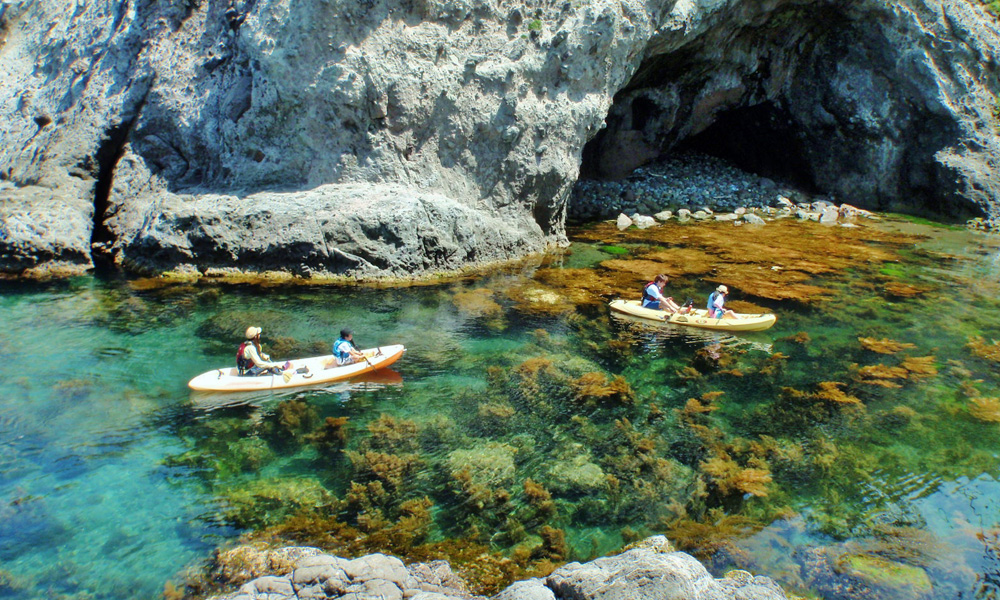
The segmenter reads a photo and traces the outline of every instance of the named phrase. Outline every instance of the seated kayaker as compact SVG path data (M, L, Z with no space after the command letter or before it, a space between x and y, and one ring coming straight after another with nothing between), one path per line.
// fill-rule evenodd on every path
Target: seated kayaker
M654 279L643 287L642 296L642 307L657 310L663 310L667 312L684 314L691 310L691 305L680 306L675 303L672 297L666 297L661 293L669 279L666 274L658 274Z
M240 375L253 376L276 374L281 374L284 366L278 363L270 362L270 356L262 352L260 342L261 328L252 326L246 330L246 339L239 347L237 354L237 368Z
M353 333L350 328L341 329L340 336L333 345L332 349L336 366L351 364L365 359L364 354L357 350L353 342Z
M716 290L709 297L707 307L709 313L709 317L718 319L727 318L739 318L734 311L724 308L725 297L728 295L728 288L724 285L719 285Z

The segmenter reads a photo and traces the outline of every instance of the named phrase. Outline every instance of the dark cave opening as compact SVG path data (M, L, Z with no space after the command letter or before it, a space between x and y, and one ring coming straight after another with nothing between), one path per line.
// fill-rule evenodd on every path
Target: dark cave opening
M744 171L784 183L813 194L820 193L796 125L778 105L770 101L752 106L735 108L721 113L712 125L696 135L684 140L677 146L677 150L692 150L720 158L732 163Z

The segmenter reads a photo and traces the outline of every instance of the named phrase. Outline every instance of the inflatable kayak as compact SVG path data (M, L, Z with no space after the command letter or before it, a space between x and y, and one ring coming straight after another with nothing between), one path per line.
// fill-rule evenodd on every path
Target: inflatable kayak
M772 314L737 314L738 318L724 318L720 319L709 317L707 309L696 309L686 314L673 314L657 309L643 308L639 300L626 300L616 299L610 303L610 309L626 314L658 322L664 322L712 330L729 331L761 331L770 328L776 321L776 316Z
M363 350L366 360L338 367L333 355L329 355L293 360L282 374L255 376L239 376L236 367L221 368L206 372L192 379L188 385L191 389L200 391L235 392L280 389L334 382L355 377L387 367L397 361L406 350L401 344Z

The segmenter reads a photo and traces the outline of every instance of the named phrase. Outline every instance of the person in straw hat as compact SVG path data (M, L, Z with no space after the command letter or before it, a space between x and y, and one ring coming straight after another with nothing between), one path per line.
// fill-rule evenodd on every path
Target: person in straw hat
M709 312L708 317L713 318L721 319L724 318L738 318L735 312L724 308L725 299L729 292L726 285L719 285L716 290L709 297L707 307Z
M237 355L237 365L240 375L255 376L270 374L281 374L283 370L283 365L275 362L270 362L270 356L263 352L260 343L261 327L251 326L246 329L246 340L240 345Z

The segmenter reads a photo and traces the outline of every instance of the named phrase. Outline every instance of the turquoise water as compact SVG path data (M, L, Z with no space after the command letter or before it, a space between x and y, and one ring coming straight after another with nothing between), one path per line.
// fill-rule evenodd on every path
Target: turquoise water
M159 598L167 582L182 585L185 571L200 566L216 548L255 531L293 541L314 541L305 522L334 519L353 531L328 543L345 552L384 548L414 557L448 554L449 539L511 557L524 574L614 551L632 539L662 532L720 573L733 566L773 576L792 591L823 598L995 598L1000 592L1000 427L987 408L977 414L971 400L1000 397L1000 364L972 353L969 339L1000 340L1000 250L996 240L963 232L918 228L931 237L916 247L902 246L896 262L816 279L838 292L822 306L763 301L780 316L773 330L740 335L659 328L607 314L613 286L564 311L519 291L535 287L565 298L581 292L572 277L563 289L552 283L554 271L577 268L605 276L599 261L621 257L578 242L568 255L455 283L402 288L180 284L164 286L88 277L53 283L0 283L0 376L8 385L0 400L0 598ZM185 383L199 372L229 364L242 332L250 323L262 326L265 347L276 359L324 353L342 326L352 326L360 347L402 342L408 351L386 376L273 394L230 396L190 393ZM885 380L899 387L872 386L858 372L868 365L894 366L929 355L932 372ZM914 297L887 297L869 282L877 269L931 290ZM859 337L913 344L897 354L881 355L861 347ZM675 295L696 294L710 286L694 276L671 281ZM820 396L825 381L859 402L843 404ZM348 417L339 441L323 427L327 417ZM590 372L603 375L596 387L586 387ZM619 375L628 391L610 384ZM411 503L426 498L426 513Z

